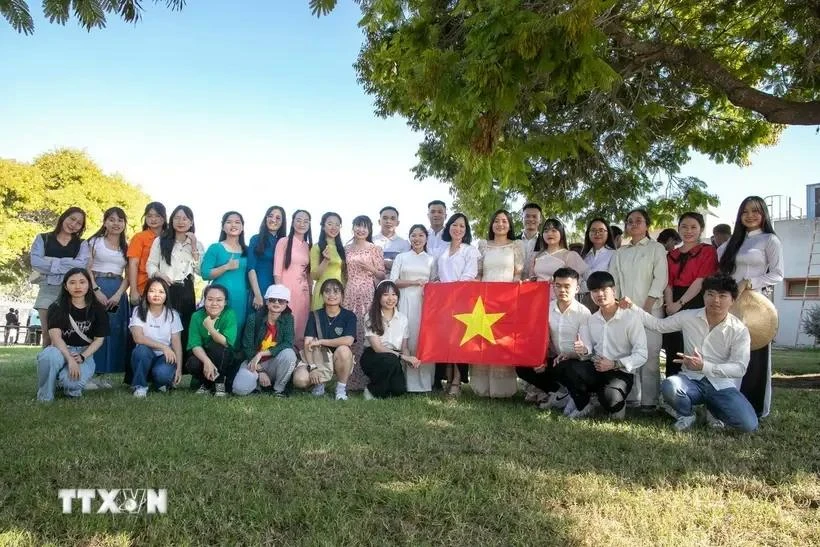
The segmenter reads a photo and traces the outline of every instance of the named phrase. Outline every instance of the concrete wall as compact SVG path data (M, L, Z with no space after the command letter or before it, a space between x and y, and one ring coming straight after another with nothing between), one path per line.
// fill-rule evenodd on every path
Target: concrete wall
M774 221L774 230L783 244L784 264L784 278L806 278L814 227L814 219L810 219ZM788 346L795 346L795 337L800 328L800 313L802 302L802 297L794 298L785 297L786 291L786 286L785 282L776 286L773 301L778 311L779 319L779 329L774 344ZM814 345L814 338L806 335L801 332L797 339L797 346ZM816 305L820 305L820 299L815 298L806 300L806 309ZM820 266L813 266L810 277L820 277ZM814 259L814 263L820 263L820 245L816 245L817 254ZM820 242L820 234L817 241Z

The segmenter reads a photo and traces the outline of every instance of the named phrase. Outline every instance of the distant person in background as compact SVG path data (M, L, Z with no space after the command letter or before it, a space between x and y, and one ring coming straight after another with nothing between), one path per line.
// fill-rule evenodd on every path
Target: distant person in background
M292 214L290 231L287 237L278 240L274 257L274 276L275 284L283 285L289 289L290 293L289 307L292 311L294 323L294 345L298 350L303 347L305 328L310 309L311 284L310 279L310 253L312 245L311 216L307 211L299 209Z
M440 200L434 200L428 203L428 210L427 214L430 225L428 229L427 248L427 252L435 257L447 247L447 243L442 241L442 236L444 232L444 224L447 217L447 211L445 203Z
M63 289L65 273L75 268L85 268L88 262L87 247L82 246L82 236L86 226L86 216L84 211L78 207L70 207L60 215L53 231L36 235L30 251L30 260L33 271L32 277L39 286L38 294L33 307L38 311L43 331L42 342L44 348L51 344L49 337L48 308L57 300Z
M732 237L717 250L720 270L734 278L738 284L739 290L754 290L770 298L774 286L782 282L784 275L783 246L774 231L765 202L759 196L749 196L742 201L738 211ZM740 390L750 402L760 418L768 416L771 405L771 343L760 349L751 351L748 367L740 385Z
M138 304L140 296L144 291L148 278L147 263L153 241L157 237L168 227L166 208L161 202L149 202L144 209L142 231L134 235L130 241L127 253L128 263L129 298L132 305Z
M524 205L522 209L522 216L524 228L519 238L522 242L524 250L524 267L521 274L521 279L529 279L532 275L530 268L535 246L540 236L540 227L543 215L541 207L537 203L529 202Z
M408 241L402 238L396 233L396 229L399 225L399 214L397 209L392 206L385 206L380 210L378 223L381 231L373 236L373 243L383 251L384 257L385 272L389 274L393 259L400 253L410 250L410 245Z
M657 242L664 246L665 250L668 252L672 251L675 247L681 243L681 237L675 229L671 228L668 228L663 230L659 233L657 238Z
M5 330L4 344L7 345L16 343L17 335L18 337L19 319L16 310L11 307L5 316L5 323L4 332ZM11 335L12 329L14 332L13 338Z
M718 248L730 239L732 235L732 228L727 224L719 224L714 226L712 231L711 242L714 247Z
M210 245L201 262L201 270L202 278L206 280L217 280L226 290L229 296L228 305L235 313L239 336L244 325L248 304L247 259L247 246L244 239L244 220L241 214L235 211L229 211L222 216L222 227L218 242Z
M614 246L615 251L620 248L622 244L623 230L619 226L615 225L610 225L610 233L611 233Z
M346 280L346 256L340 233L342 222L341 216L334 212L327 212L322 215L320 222L320 233L317 244L310 249L310 269L311 277L315 282L310 310L316 310L323 307L322 295L319 290L325 280L333 278L345 284Z
M179 383L182 374L183 354L181 335L183 328L179 313L169 306L169 285L163 278L151 278L148 283L140 303L131 317L130 327L136 346L131 355L133 375L133 395L138 398L145 398L148 393L149 379L153 379L153 383L159 391L164 392Z
M574 252L580 255L583 249L583 243L575 242L573 243L569 243L568 245L568 249L573 252Z
M275 250L277 242L287 236L287 224L285 210L277 204L268 208L260 224L258 233L252 236L248 244L247 262L248 266L248 281L250 289L251 308L257 311L266 309L264 295L268 287L274 284L273 270L275 257Z
M37 354L38 383L37 400L44 402L53 400L56 388L61 386L66 396L76 398L81 396L86 384L94 374L95 366L93 355L101 346L109 328L109 321L104 307L93 297L91 288L92 282L91 277L83 266L71 269L65 274L58 299L48 307L50 345Z
M128 349L128 325L130 313L128 299L126 295L128 284L126 273L128 246L125 231L127 220L126 214L120 207L111 207L103 213L103 226L82 244L87 247L86 253L89 257L87 268L92 277L92 289L96 300L108 311L109 331L102 346L95 355L96 376L86 385L86 389L111 388L112 384L103 374L123 372Z
M196 301L194 284L196 276L200 274L200 264L204 251L203 244L195 237L195 224L192 210L184 205L179 205L172 212L169 227L152 244L147 265L148 276L163 278L168 284L168 306L178 312L184 329L180 334L183 351L187 349L187 326L196 308Z
M39 316L39 312L35 309L31 309L29 312L26 323L28 328L26 338L26 344L39 345L42 335L41 328L41 324Z

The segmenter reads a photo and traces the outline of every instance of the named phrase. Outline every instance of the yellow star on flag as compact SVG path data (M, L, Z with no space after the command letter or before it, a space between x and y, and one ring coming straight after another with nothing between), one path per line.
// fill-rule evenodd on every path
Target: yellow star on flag
M496 343L492 329L492 325L503 317L506 313L486 313L483 301L481 297L479 297L471 313L455 314L453 317L466 325L466 329L460 343L460 347L475 336L481 336L492 344Z

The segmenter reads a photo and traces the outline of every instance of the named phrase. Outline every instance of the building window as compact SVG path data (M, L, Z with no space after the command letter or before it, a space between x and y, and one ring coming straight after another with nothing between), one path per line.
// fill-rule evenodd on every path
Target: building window
M785 279L785 298L803 298L815 300L820 300L820 278L802 278L798 279Z

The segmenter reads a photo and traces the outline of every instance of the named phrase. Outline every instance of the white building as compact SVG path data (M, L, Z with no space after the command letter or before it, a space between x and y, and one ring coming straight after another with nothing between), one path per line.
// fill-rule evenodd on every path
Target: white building
M784 266L784 283L775 287L773 302L778 310L779 328L774 344L782 346L812 346L815 342L814 338L803 333L801 329L801 308L807 310L815 306L820 306L820 217L820 184L813 184L806 187L806 212L793 204L791 199L780 196L770 196L766 198L776 234L783 244Z

